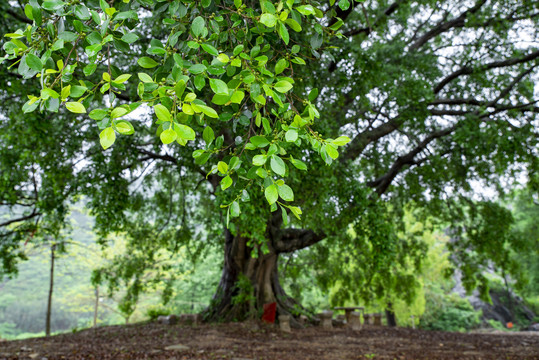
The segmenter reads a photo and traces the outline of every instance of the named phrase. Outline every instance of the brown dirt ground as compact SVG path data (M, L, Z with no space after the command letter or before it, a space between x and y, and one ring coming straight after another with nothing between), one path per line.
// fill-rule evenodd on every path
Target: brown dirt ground
M264 359L288 360L307 359L399 359L481 359L486 360L539 359L539 333L492 334L478 333L467 334L369 326L365 326L358 332L344 327L325 330L318 327L310 327L285 333L270 325L250 323L205 324L196 326L178 325L165 325L152 322L123 326L112 326L85 330L72 334L65 334L44 338L0 342L0 359L35 359L39 360L68 359L223 359L235 360ZM164 350L167 346L180 344L189 347L182 350Z

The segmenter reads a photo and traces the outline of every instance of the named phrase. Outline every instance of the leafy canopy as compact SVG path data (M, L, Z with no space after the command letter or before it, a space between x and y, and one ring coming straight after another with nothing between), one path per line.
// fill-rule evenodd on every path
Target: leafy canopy
M293 146L316 151L328 165L339 156L338 148L351 141L347 136L325 139L312 128L320 115L314 102L319 91L313 88L306 94L293 90L296 83L294 75L310 58L309 50L295 43L293 33L301 33L304 27L315 30L322 38L334 37L341 24L341 20L324 27L318 20L325 15L314 5L292 0L275 2L210 1L168 1L139 0L70 2L30 0L23 10L32 24L4 35L11 40L3 46L6 54L0 61L10 61L24 79L38 78L41 85L39 93L31 95L23 107L24 114L39 111L58 112L60 107L97 121L100 130L99 139L104 150L114 145L119 136L134 134L135 126L124 117L145 104L153 109L157 126L156 134L164 146L184 146L194 141L192 157L199 166L213 160L214 164L208 174L219 175L221 190L233 190L232 200L220 205L227 208L227 218L240 216L240 203L246 196L245 190L254 185L261 187L272 210L288 208L299 220L302 210L291 204L294 200L294 191L284 181L292 167L302 172L308 169L304 162L289 155L287 149ZM164 42L155 38L139 46L142 35L137 30L141 18L151 16L152 12L165 14L162 30L168 34ZM145 54L136 60L140 70L135 77L110 64L116 53L126 53L142 45ZM224 135L216 136L215 130L225 122L233 126L234 149L224 142ZM137 101L126 99L121 93L129 86L136 86ZM105 95L97 108L93 102L100 94ZM348 8L348 2L341 1L339 6ZM119 97L128 101L120 104ZM301 107L290 105L299 102Z

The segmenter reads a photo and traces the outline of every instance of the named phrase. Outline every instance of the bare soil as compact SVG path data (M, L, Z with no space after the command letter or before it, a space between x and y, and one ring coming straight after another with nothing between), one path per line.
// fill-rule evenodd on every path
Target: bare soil
M111 326L85 330L75 333L58 335L52 337L0 342L0 359L35 359L39 360L70 359L224 359L234 360L265 359L287 360L310 359L316 360L331 359L465 359L502 360L523 359L530 360L539 359L539 333L453 333L370 326L365 326L359 332L346 328L335 328L327 331L319 327L310 327L303 329L293 329L291 334L282 332L276 327L257 323L238 323L189 325L167 325L150 322L124 326ZM165 349L173 345L181 345L174 349Z

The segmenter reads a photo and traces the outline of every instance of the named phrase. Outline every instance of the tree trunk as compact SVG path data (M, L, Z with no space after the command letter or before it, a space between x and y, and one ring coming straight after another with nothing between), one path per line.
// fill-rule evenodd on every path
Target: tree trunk
M52 300L54 280L54 269L55 255L55 251L56 245L51 245L51 251L50 274L50 281L48 297L46 316L46 331L45 329L46 336L50 336L51 335L50 326L51 320Z
M387 325L391 327L396 327L397 325L396 317L395 313L393 309L393 305L391 302L387 302L387 307L385 311L386 315Z
M93 326L94 328L97 327L98 310L99 302L99 288L100 287L96 286L95 291L95 304L94 309Z
M286 294L280 283L278 273L278 258L280 253L295 251L311 245L324 239L325 234L317 234L310 230L290 229L280 229L282 219L280 211L276 211L268 223L267 236L267 243L269 251L264 255L259 247L258 257L252 257L253 248L248 245L250 239L239 236L235 236L226 228L225 233L225 253L223 269L221 279L216 292L209 307L203 313L204 321L241 321L250 318L261 318L264 304L276 302L277 306L277 315L285 315L300 316L293 310L301 305ZM292 317L291 325L299 325Z

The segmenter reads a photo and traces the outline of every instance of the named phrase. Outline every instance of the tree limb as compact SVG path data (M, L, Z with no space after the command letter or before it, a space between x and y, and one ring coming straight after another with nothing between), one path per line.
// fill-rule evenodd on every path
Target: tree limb
M15 18L20 21L31 25L32 23L33 25L33 21L19 14L11 9L5 9L6 13L7 13Z
M352 160L358 157L369 144L383 137L396 130L400 126L401 120L397 117L371 130L364 131L357 135L351 142L346 151L340 158L342 162Z
M305 248L315 244L321 241L326 238L326 234L322 232L323 233L317 233L311 230L287 228L279 231L279 238L273 242L273 246L277 252L284 253L291 252Z
M14 223L20 222L34 218L41 215L41 213L36 211L36 209L34 209L31 214L25 216L19 217L21 218L12 219L2 223L0 223L0 227L4 227Z
M433 132L412 150L406 154L399 157L388 171L387 173L376 179L367 183L369 187L376 188L376 192L380 195L386 191L393 180L405 165L413 165L415 162L414 158L427 147L428 144L435 140L451 133L458 127L454 125L451 127Z
M414 51L418 49L426 43L431 39L453 28L464 27L466 19L468 15L476 13L486 2L486 0L478 0L475 5L462 13L461 15L454 19L446 22L441 21L438 25L426 33L414 42L410 47L410 51Z
M534 60L539 57L539 49L523 57L518 57L510 58L500 61L496 61L474 68L470 66L465 66L458 70L452 73L443 79L434 89L435 94L439 93L445 86L455 79L463 75L469 75L475 72L483 71L492 69L496 68L507 67L527 62Z

